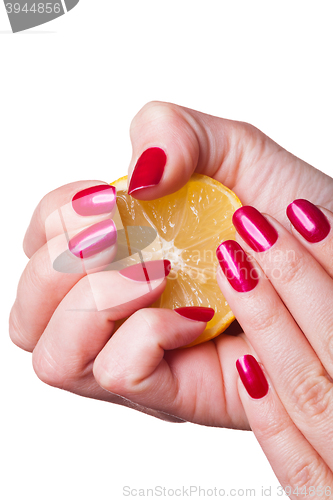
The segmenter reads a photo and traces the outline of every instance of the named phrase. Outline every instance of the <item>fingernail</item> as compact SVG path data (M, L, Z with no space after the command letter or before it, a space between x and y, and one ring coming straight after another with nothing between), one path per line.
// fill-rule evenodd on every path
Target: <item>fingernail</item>
M259 278L257 271L248 258L245 252L237 242L232 240L227 240L219 246L216 252L217 257L222 270L232 287L239 292L246 292L254 289L258 282Z
M147 282L164 278L164 277L168 276L171 270L171 261L164 259L166 260L160 260L150 261L133 265L123 269L119 271L122 276L131 280L139 282Z
M262 252L267 250L272 247L278 238L278 234L274 227L271 224L258 210L251 206L244 206L236 210L233 216L233 223L237 231L247 244L256 252Z
M75 235L68 243L69 249L76 257L85 258L90 257L115 244L117 239L117 231L114 222L110 219L108 219L95 224Z
M298 232L310 243L314 243L322 241L330 232L330 225L325 215L315 205L308 201L303 199L299 199L292 202L287 208L287 215L290 221Z
M128 191L128 195L134 192L141 189L157 185L160 181L162 177L167 158L165 152L160 148L154 147L146 150L140 157L137 162L132 175Z
M264 397L267 393L269 388L268 383L264 374L259 364L255 358L251 355L244 355L236 361L236 367L242 382L245 388L250 396L255 399L259 399Z
M197 321L208 322L212 319L215 313L214 309L206 307L199 307L193 306L195 307L183 307L174 309L175 312L184 317L188 319Z
M78 192L74 196L72 200L72 205L74 210L78 215L87 216L99 215L112 212L113 209L116 203L116 189L114 186L106 185L100 185L96 186L93 186Z

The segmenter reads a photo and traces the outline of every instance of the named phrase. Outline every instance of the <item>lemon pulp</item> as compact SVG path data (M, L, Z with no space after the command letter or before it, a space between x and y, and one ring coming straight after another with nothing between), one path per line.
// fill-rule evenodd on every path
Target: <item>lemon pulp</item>
M178 191L159 199L148 201L137 200L127 194L127 176L111 184L117 188L117 207L124 228L131 226L147 226L155 229L158 236L155 242L143 251L144 260L167 259L171 262L171 269L164 292L152 307L171 308L197 306L214 308L215 316L208 322L205 331L189 345L195 345L215 337L224 331L235 318L219 288L216 279L216 268L218 264L216 256L216 249L221 242L228 239L235 239L235 231L232 221L233 212L241 206L241 202L231 190L209 177L194 173L187 184ZM138 257L133 256L133 264L141 261Z

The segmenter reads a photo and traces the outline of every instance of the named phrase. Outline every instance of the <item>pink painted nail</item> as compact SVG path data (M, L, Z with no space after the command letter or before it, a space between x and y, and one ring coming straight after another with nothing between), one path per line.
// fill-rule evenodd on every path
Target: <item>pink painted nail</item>
M199 307L193 306L195 307L183 307L174 309L174 311L185 318L197 321L208 322L212 319L215 313L214 309L206 307Z
M258 362L253 356L248 354L243 356L236 361L236 367L239 374L242 382L245 388L250 396L255 399L260 399L264 397L267 393L269 388L268 383L264 374Z
M256 252L263 252L271 248L278 239L278 234L274 227L271 224L258 210L251 206L244 206L236 210L233 216L233 223L237 231L247 244Z
M161 279L165 277L170 273L171 269L171 261L164 259L166 260L160 260L150 261L133 265L123 269L119 271L119 274L128 279L139 282L149 282L155 280Z
M76 257L85 258L90 257L115 244L117 239L117 231L114 223L110 218L93 225L77 234L68 242L69 249Z
M309 242L314 243L322 241L330 232L330 225L326 217L321 210L318 209L315 205L308 201L303 199L298 199L291 203L287 208L287 215L290 221L298 232Z
M128 194L131 194L139 190L157 185L160 181L162 177L167 158L165 152L160 148L154 147L146 150L140 157L137 162L133 172L128 190Z
M219 246L216 252L219 263L223 272L234 289L239 292L246 292L254 289L258 282L259 278L257 271L249 260L245 252L237 242L232 240L227 240Z
M116 189L114 186L106 185L99 185L97 186L93 186L78 192L74 196L72 200L72 206L76 213L83 216L89 216L98 215L106 213L111 213L116 203Z

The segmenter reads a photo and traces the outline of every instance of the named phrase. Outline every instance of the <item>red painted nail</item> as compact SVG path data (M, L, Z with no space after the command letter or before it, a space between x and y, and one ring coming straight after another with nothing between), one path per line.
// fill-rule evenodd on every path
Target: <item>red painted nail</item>
M232 240L227 240L219 246L216 252L217 257L222 270L232 287L239 292L246 292L254 289L258 282L259 278L257 271L249 260L245 252L237 242Z
M115 244L117 239L117 231L114 223L110 218L93 225L77 234L68 243L69 250L76 256L83 259L90 257Z
M164 259L166 260L159 260L144 262L144 264L141 263L130 266L119 271L122 276L131 280L139 282L147 282L164 278L170 273L171 269L171 261Z
M267 394L269 388L268 383L264 374L259 364L255 358L251 355L245 355L236 361L236 367L239 374L242 382L245 388L250 396L255 399L259 399L263 397Z
M85 216L89 216L98 215L106 213L111 213L116 204L116 189L114 186L106 185L99 185L87 188L76 193L72 200L72 205L75 212L80 215Z
M212 319L215 313L214 309L206 307L197 307L193 306L195 307L183 307L174 309L175 312L188 319L194 320L197 321L208 322Z
M138 190L157 185L160 181L162 177L167 158L165 152L160 148L154 147L146 150L140 157L137 162L133 172L128 190L128 195Z
M298 232L310 243L314 243L322 241L330 232L330 225L326 217L321 210L318 209L315 205L308 201L303 199L298 199L291 203L287 208L287 215L290 221Z
M251 206L244 206L236 210L233 216L233 223L237 231L247 244L256 252L262 252L267 250L272 247L278 238L278 234L274 227L271 224L258 210Z

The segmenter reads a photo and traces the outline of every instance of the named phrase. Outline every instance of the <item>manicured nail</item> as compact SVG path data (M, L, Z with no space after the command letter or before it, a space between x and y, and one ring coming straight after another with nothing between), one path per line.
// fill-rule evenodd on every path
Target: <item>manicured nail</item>
M257 271L249 260L245 252L237 242L232 240L227 240L219 246L216 252L217 257L222 270L233 288L239 292L246 292L254 289L258 282L259 278Z
M93 186L76 193L72 200L72 205L75 212L80 215L85 216L92 216L107 213L111 213L116 203L116 189L114 186L106 185L99 185L97 186Z
M315 205L308 201L303 199L299 199L292 202L287 208L287 215L290 221L298 232L310 243L314 243L322 241L330 232L330 225L325 215Z
M76 257L85 258L90 257L115 244L117 239L117 231L114 223L110 218L93 225L77 234L68 242L69 249Z
M236 367L242 382L245 388L250 396L255 399L259 399L263 397L267 394L269 388L268 383L264 374L258 362L253 356L248 354L243 356L236 361Z
M149 282L155 280L161 279L165 277L170 273L171 269L171 261L164 259L166 260L160 260L150 261L133 265L123 269L119 271L122 276L131 280L139 282Z
M251 206L244 206L236 210L233 216L233 223L237 231L247 244L256 252L262 252L267 250L272 247L278 238L278 234L274 227L271 224L258 210Z
M162 177L167 158L165 152L160 148L154 147L146 150L140 157L137 162L133 172L128 190L128 194L131 194L136 191L145 188L154 186L158 184Z
M180 315L188 319L197 321L208 322L212 319L215 313L214 309L206 307L197 307L193 306L195 307L183 307L174 309L174 311L178 313Z

